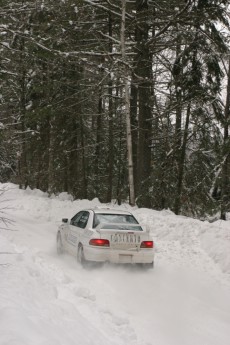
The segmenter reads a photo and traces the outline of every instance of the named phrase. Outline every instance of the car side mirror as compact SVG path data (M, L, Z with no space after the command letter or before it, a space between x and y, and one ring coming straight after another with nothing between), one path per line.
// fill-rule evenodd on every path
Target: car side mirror
M63 218L62 221L64 223L68 223L68 218Z

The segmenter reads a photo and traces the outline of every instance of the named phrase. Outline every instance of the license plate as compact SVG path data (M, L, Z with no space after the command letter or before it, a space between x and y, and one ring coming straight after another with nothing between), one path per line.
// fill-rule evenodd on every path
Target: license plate
M131 263L132 263L132 255L119 255L119 263L128 263L126 264Z
M112 234L111 237L111 242L115 244L139 244L141 240L140 237L140 235L133 234L129 234L127 233L125 234Z

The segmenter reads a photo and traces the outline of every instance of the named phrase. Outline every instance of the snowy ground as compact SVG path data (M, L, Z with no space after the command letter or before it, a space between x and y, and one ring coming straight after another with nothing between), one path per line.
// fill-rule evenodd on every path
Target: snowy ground
M100 204L96 199L92 201L80 200L72 202L70 197L64 193L55 198L48 198L46 194L37 190L33 191L29 190L23 191L13 184L3 184L0 188L5 190L0 199L0 210L8 213L0 214L14 221L7 230L0 229L0 345L171 345L230 345L230 222L219 221L211 224L184 217L179 217L168 211L159 212L147 209L134 209L134 214L146 225L151 226L152 235L156 245L155 269L144 271L140 269L112 266L86 270L80 267L72 256L65 255L59 258L56 253L56 229L62 217L72 217L79 209ZM129 208L127 204L122 207Z

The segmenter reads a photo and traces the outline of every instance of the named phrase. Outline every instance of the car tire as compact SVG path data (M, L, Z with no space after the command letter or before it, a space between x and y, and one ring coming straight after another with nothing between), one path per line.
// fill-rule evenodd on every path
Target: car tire
M79 244L78 249L77 256L77 260L84 268L86 265L87 261L85 259L84 252L82 244Z
M154 262L150 263L143 264L145 265L143 266L147 269L153 269L154 267Z
M137 266L143 269L143 268L146 269L153 269L154 267L154 262L150 263L141 263L137 264Z
M57 235L57 254L60 255L64 253L64 249L61 236L60 232L58 232Z

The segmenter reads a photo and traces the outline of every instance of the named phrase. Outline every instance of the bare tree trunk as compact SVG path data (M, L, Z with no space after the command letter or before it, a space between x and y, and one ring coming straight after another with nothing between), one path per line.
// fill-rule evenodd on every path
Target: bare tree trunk
M183 140L181 146L180 155L180 159L178 162L178 177L176 194L174 206L174 210L175 214L179 214L181 207L181 203L182 189L184 174L185 160L187 143L188 135L188 131L190 116L190 104L189 102L187 109L186 119L184 131Z
M123 144L122 141L122 132L121 130L119 131L118 148L118 153L117 170L117 174L116 197L116 201L120 206L122 201L121 193L123 177L123 173L122 172L123 168L122 149ZM116 94L114 107L116 118L118 119L119 125L120 130L123 127L122 114L120 111L118 113L117 109L119 109L120 105L121 104L117 101L122 97L122 92L119 78L118 77L116 88Z
M173 68L172 72L175 84L176 111L175 135L174 143L175 147L175 156L176 178L176 190L174 206L174 210L175 214L179 214L180 210L180 203L182 182L183 174L183 170L181 165L182 155L182 101L181 78L182 74L181 59L180 55L181 53L181 40L179 35L177 38L176 53L176 57ZM187 113L187 119L188 117L188 111Z
M109 144L108 142L109 147L108 168L108 186L106 200L107 202L111 202L112 198L113 190L113 177L114 157L114 145L113 124L113 101L112 96L113 86L112 77L110 73L109 75L108 89L109 99ZM111 14L109 14L109 36L112 37L112 21ZM112 41L113 40L110 40L109 45L109 51L112 53L113 46Z
M108 182L107 197L106 195L107 202L111 202L112 198L113 190L113 176L114 156L114 144L113 125L113 110L112 91L112 81L111 79L108 86L109 88L109 144L109 148L108 167Z
M81 140L82 158L82 169L83 177L82 194L83 198L86 199L88 198L88 187L87 170L86 162L85 151L84 134L84 129L82 115L80 117L80 126Z
M54 120L52 117L51 113L50 115L49 124L49 131L48 146L49 144L48 153L48 193L50 194L54 192L54 132L53 128L54 124L53 125Z
M230 179L229 175L230 173L229 169L230 163L230 144L229 137L230 115L230 59L229 57L228 73L227 90L224 119L224 133L223 154L224 162L222 168L222 173L221 194L221 219L226 220L226 212L229 210L230 206Z
M101 150L102 132L102 117L103 109L102 94L102 90L100 87L99 94L98 107L98 111L96 123L96 140L95 159L95 179L94 183L95 185L94 187L96 196L99 197L100 185L99 187L100 176L99 178L100 172Z
M133 170L133 166L132 143L131 129L130 108L130 100L129 93L128 76L128 72L126 64L125 40L125 26L126 4L126 0L122 0L122 10L121 33L121 51L124 71L124 75L123 79L124 83L124 94L125 108L126 120L127 142L127 146L128 168L129 190L129 202L131 206L135 205L134 179Z
M137 166L138 166L137 162L138 132L138 120L137 107L138 93L137 82L134 73L133 73L131 82L130 107L131 126L132 138L132 143L133 163L134 183L135 191L135 195L137 195L137 183L138 179L137 172Z
M151 156L152 119L151 101L152 91L152 55L150 52L149 47L146 43L149 37L148 8L148 0L136 0L136 16L137 20L136 31L137 51L136 62L137 64L136 71L138 82L138 105L139 109L138 116L138 137L137 160L137 190L138 200L140 200L140 205L146 207L151 207L150 183L152 167Z
M19 104L20 117L22 137L21 138L21 152L18 165L19 169L19 186L20 188L25 189L28 185L28 175L27 158L27 154L26 133L25 135L26 128L25 124L26 118L25 120L26 114L26 77L25 54L25 42L24 38L21 38L20 47L19 46L20 56L20 66L19 73L20 77L19 81L20 87L20 106Z

